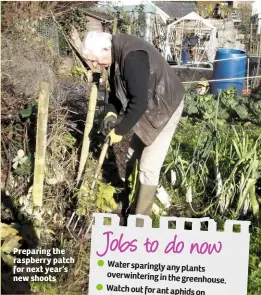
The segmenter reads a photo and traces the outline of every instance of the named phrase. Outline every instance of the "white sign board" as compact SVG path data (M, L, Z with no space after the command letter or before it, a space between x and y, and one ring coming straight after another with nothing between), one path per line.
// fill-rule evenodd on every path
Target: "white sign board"
M152 228L152 220L147 216L138 215L129 217L127 227L119 226L119 217L114 214L95 214L95 224L92 228L89 285L89 295L144 294L206 295L247 295L248 260L250 235L249 230L250 221L226 220L223 232L217 231L217 226L214 220L207 218L198 219L194 218L160 217L160 228ZM136 217L144 218L144 227L136 227ZM238 224L241 228L241 232L233 232L233 224ZM185 222L192 223L192 230L184 230ZM111 217L111 225L103 225L105 217ZM169 220L176 223L176 229L168 228ZM206 231L200 230L203 222L209 224Z

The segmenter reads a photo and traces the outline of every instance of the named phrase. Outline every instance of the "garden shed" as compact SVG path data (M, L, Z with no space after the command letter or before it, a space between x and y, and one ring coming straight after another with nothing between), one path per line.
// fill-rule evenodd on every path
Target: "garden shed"
M109 32L110 32L111 24L113 21L113 17L110 15L106 13L98 11L92 10L84 10L86 15L87 23L87 31Z

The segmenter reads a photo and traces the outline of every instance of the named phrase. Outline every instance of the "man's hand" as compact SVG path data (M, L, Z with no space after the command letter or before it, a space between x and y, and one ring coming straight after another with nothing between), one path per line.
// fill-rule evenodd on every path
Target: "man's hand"
M110 146L111 146L116 143L119 143L122 139L123 138L121 135L117 135L115 132L115 129L112 129L108 135L109 141Z
M103 121L102 128L104 133L109 133L107 132L111 130L111 129L115 127L117 120L117 116L116 114L112 112L108 112Z

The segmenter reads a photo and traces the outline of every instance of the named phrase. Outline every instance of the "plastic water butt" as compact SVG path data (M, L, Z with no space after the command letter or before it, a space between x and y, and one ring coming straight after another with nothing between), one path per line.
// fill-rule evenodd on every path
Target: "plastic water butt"
M213 68L213 80L226 79L232 79L234 80L221 81L211 82L211 94L218 95L220 90L224 91L231 87L235 87L239 95L243 94L242 93L244 83L244 79L234 79L237 78L244 78L246 71L246 62L247 56L246 52L241 50L235 49L225 49L221 48L217 51Z

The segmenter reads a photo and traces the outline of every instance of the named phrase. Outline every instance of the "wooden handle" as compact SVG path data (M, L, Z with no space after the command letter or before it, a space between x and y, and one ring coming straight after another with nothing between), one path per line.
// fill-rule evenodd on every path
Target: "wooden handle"
M109 139L107 139L103 146L99 159L97 169L96 167L95 176L93 177L97 178L100 172L105 158L107 153L107 151L109 147ZM94 180L91 187L93 189L95 185L95 180Z

